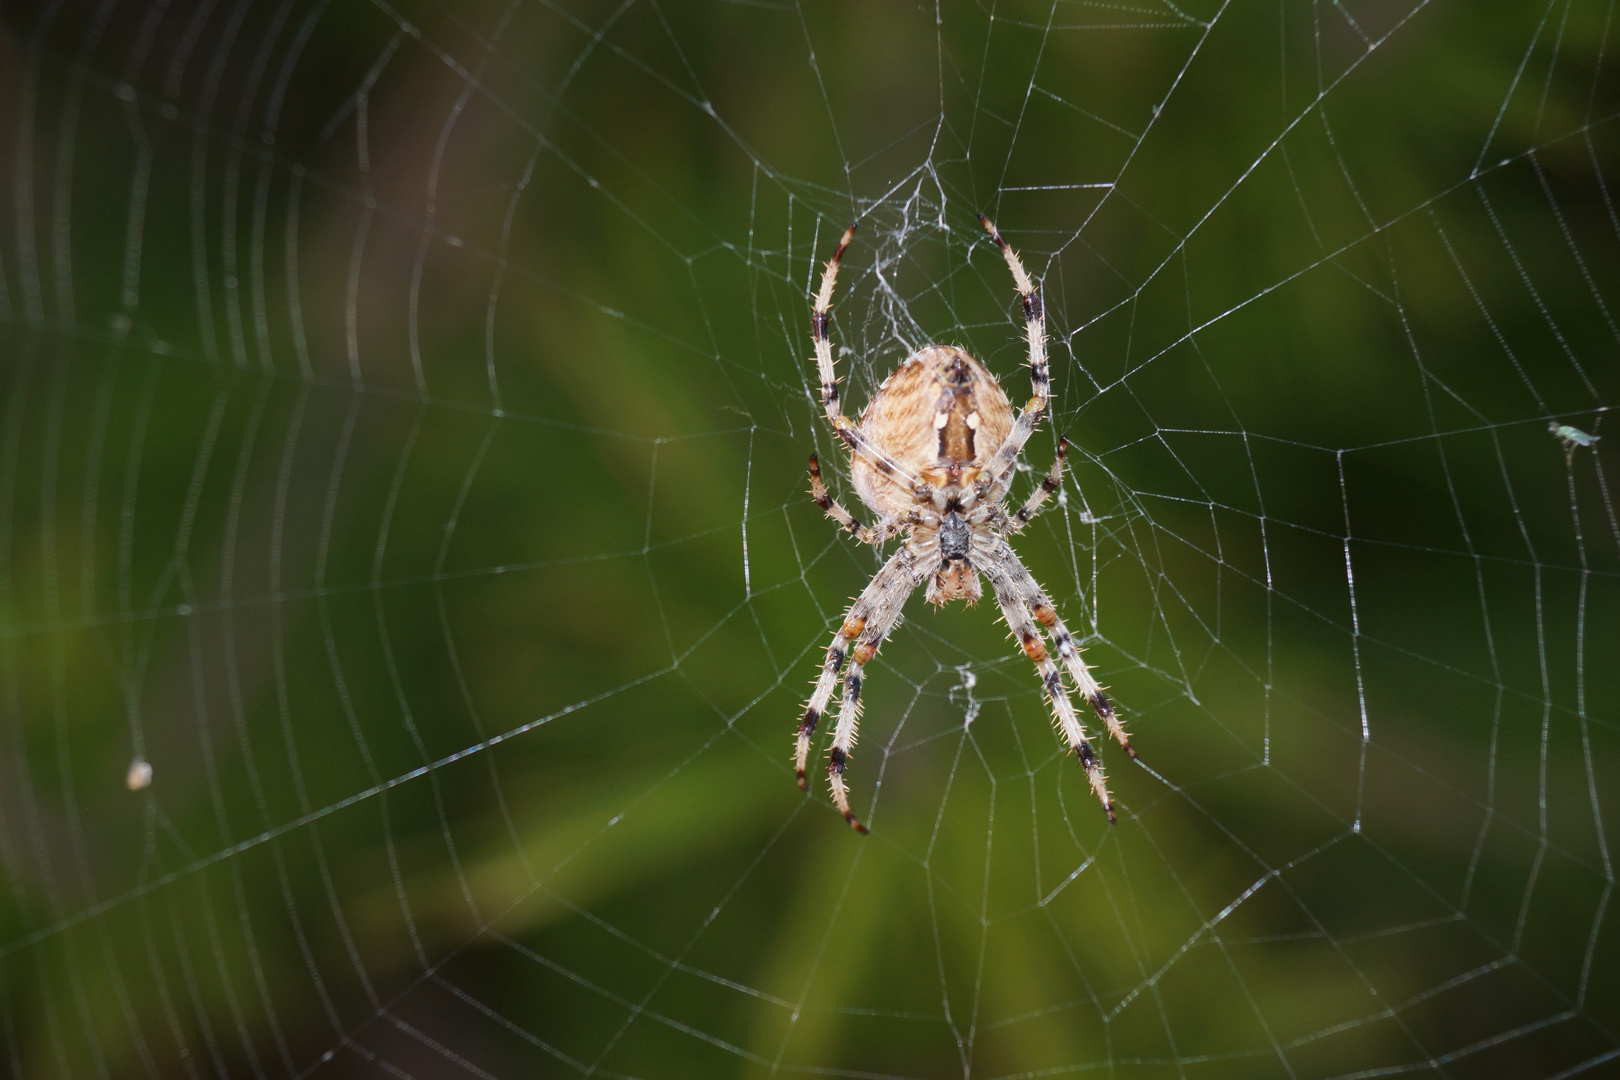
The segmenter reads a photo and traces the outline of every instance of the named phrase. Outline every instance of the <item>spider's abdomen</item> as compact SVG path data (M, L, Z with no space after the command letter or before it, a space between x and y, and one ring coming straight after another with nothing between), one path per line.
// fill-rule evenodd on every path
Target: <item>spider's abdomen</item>
M938 487L967 483L995 452L1010 432L1014 416L1009 401L993 375L968 353L952 346L930 345L911 355L887 378L862 413L861 431L908 472ZM852 465L852 481L864 504L879 512L901 518L913 505L911 491L856 455Z

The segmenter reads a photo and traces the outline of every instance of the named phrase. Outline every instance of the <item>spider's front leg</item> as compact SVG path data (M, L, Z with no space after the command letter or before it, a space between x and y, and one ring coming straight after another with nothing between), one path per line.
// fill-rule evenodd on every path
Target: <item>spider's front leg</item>
M849 608L843 625L834 636L813 693L797 731L795 758L797 777L801 789L807 789L806 773L813 737L821 717L826 711L847 659L849 672L843 674L844 694L829 759L829 781L835 804L851 826L864 834L868 830L852 813L842 772L856 740L864 666L875 654L880 644L897 623L906 599L921 581L916 572L917 558L910 546L898 549Z
M993 564L983 568L990 581L1007 624L1037 668L1061 733L1086 771L1089 786L1102 805L1109 822L1114 823L1116 819L1101 764L1077 715L1059 670L1048 654L1035 619L1019 594L1019 587L1005 565Z
M1041 587L1010 545L1003 540L998 552L1012 586L1022 603L1051 636L1060 658L1079 690L1110 734L1133 760L1138 756L1111 703L1085 663L1077 644Z

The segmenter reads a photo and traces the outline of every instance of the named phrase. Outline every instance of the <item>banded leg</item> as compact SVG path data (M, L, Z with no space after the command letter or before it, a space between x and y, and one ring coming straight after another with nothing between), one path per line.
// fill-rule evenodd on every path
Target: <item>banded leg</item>
M915 496L924 501L932 500L934 489L907 471L890 455L871 442L854 422L843 415L829 334L831 302L842 257L852 238L857 225L852 224L845 231L823 274L819 291L812 307L811 330L816 355L825 415L835 432L851 451L864 457L882 472L908 485Z
M985 568L1006 622L1039 672L1059 730L1085 770L1091 790L1101 803L1110 824L1116 820L1102 767L1079 719L1057 666L1052 661L1042 640L1039 628L1020 594L1017 583L1003 564Z
M835 734L834 764L829 771L839 774L834 784L834 797L852 825L856 824L848 809L847 792L842 791L841 769L854 740L854 728L859 710L860 671L875 653L879 643L897 621L906 598L919 581L915 572L916 557L909 547L902 547L892 556L849 608L843 625L834 636L815 687L797 732L795 760L798 785L807 790L806 772L815 731L830 702L847 659L853 660L846 682L844 705ZM847 684L853 679L853 692Z
M1079 691L1086 699L1109 733L1132 759L1138 756L1111 703L1083 660L1080 649L1043 590L1009 544L1003 542L999 549L1000 560L1019 597L1034 616L1049 632L1059 655Z
M878 546L886 540L889 532L887 522L880 519L876 526L867 526L853 516L834 499L826 487L822 477L817 456L811 453L809 460L812 499L826 514L855 536L858 541Z
M857 738L864 668L899 620L904 603L920 582L921 577L913 572L915 559L908 559L903 563L892 561L872 584L882 583L881 593L873 597L871 612L851 654L849 668L844 679L844 693L829 755L828 778L834 804L851 827L865 835L869 830L855 816L849 804L848 787L842 775ZM896 557L912 554L910 548L902 548Z
M820 674L797 731L795 761L797 781L801 790L808 790L806 772L814 735L821 717L825 714L833 692L839 680L852 643L864 629L866 618L863 613L865 594L850 607L843 625L835 634L827 652Z
M980 221L1000 250L1014 278L1025 315L1026 334L1033 395L1015 421L1009 434L984 468L983 477L975 484L972 502L987 498L992 502L998 502L1010 484L1016 460L1048 409L1051 395L1049 366L1045 346L1045 319L1038 285L1031 279L1020 260L989 219L981 215Z
M1067 442L1066 437L1060 437L1059 443L1054 463L1037 488L1015 514L1004 530L1005 535L1015 534L1023 529L1038 513L1048 498L1060 488L1066 459Z

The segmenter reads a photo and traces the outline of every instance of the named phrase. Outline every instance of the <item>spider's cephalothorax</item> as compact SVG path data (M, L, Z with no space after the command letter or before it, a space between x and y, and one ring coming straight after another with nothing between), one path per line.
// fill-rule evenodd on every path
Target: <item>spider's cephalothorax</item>
M798 730L795 755L799 785L803 787L813 736L841 677L845 690L828 763L834 803L856 830L867 831L851 811L843 771L855 739L864 667L897 622L907 597L925 581L929 603L980 599L980 575L987 577L1007 625L1038 669L1059 730L1087 772L1088 781L1112 823L1115 817L1101 766L1070 699L1062 672L1044 644L1048 636L1063 667L1110 733L1134 758L1128 737L1051 602L1005 538L1022 530L1061 483L1066 443L1061 440L1053 467L1021 507L1010 515L1003 507L1023 448L1049 406L1050 386L1040 293L1017 256L987 219L980 217L1011 269L1022 302L1034 394L1017 417L996 378L972 356L953 346L930 345L909 356L883 383L856 425L843 415L828 333L830 306L841 258L855 231L851 225L826 268L812 312L811 324L826 416L852 454L851 479L862 502L878 516L870 526L856 519L829 495L814 454L810 459L811 493L818 505L860 540L878 546L899 533L907 538L851 606L832 643Z

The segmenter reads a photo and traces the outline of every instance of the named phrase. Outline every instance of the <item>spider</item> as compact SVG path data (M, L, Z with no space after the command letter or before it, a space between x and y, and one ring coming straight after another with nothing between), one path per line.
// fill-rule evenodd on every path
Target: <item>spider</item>
M906 539L853 602L833 639L797 732L795 759L799 786L804 789L813 736L841 677L844 691L827 767L832 797L848 823L864 835L868 830L851 811L844 771L856 739L864 668L899 620L904 602L926 580L926 601L937 605L960 599L974 604L981 596L980 574L987 577L1006 623L1038 670L1059 731L1076 755L1111 824L1115 818L1103 770L1043 638L1043 627L1070 677L1113 738L1135 759L1129 738L1049 598L1019 558L1007 538L1021 531L1061 485L1067 441L1061 438L1053 466L1015 513L1004 509L1021 451L1047 411L1051 395L1043 311L1038 287L991 221L978 218L1003 255L1022 301L1033 395L1017 417L995 376L963 349L931 344L908 356L880 387L856 425L843 414L828 331L831 303L841 259L856 230L851 224L825 268L810 317L825 416L851 454L851 480L862 502L877 516L870 526L857 519L830 496L814 453L809 462L812 499L859 541L878 547L901 533Z

